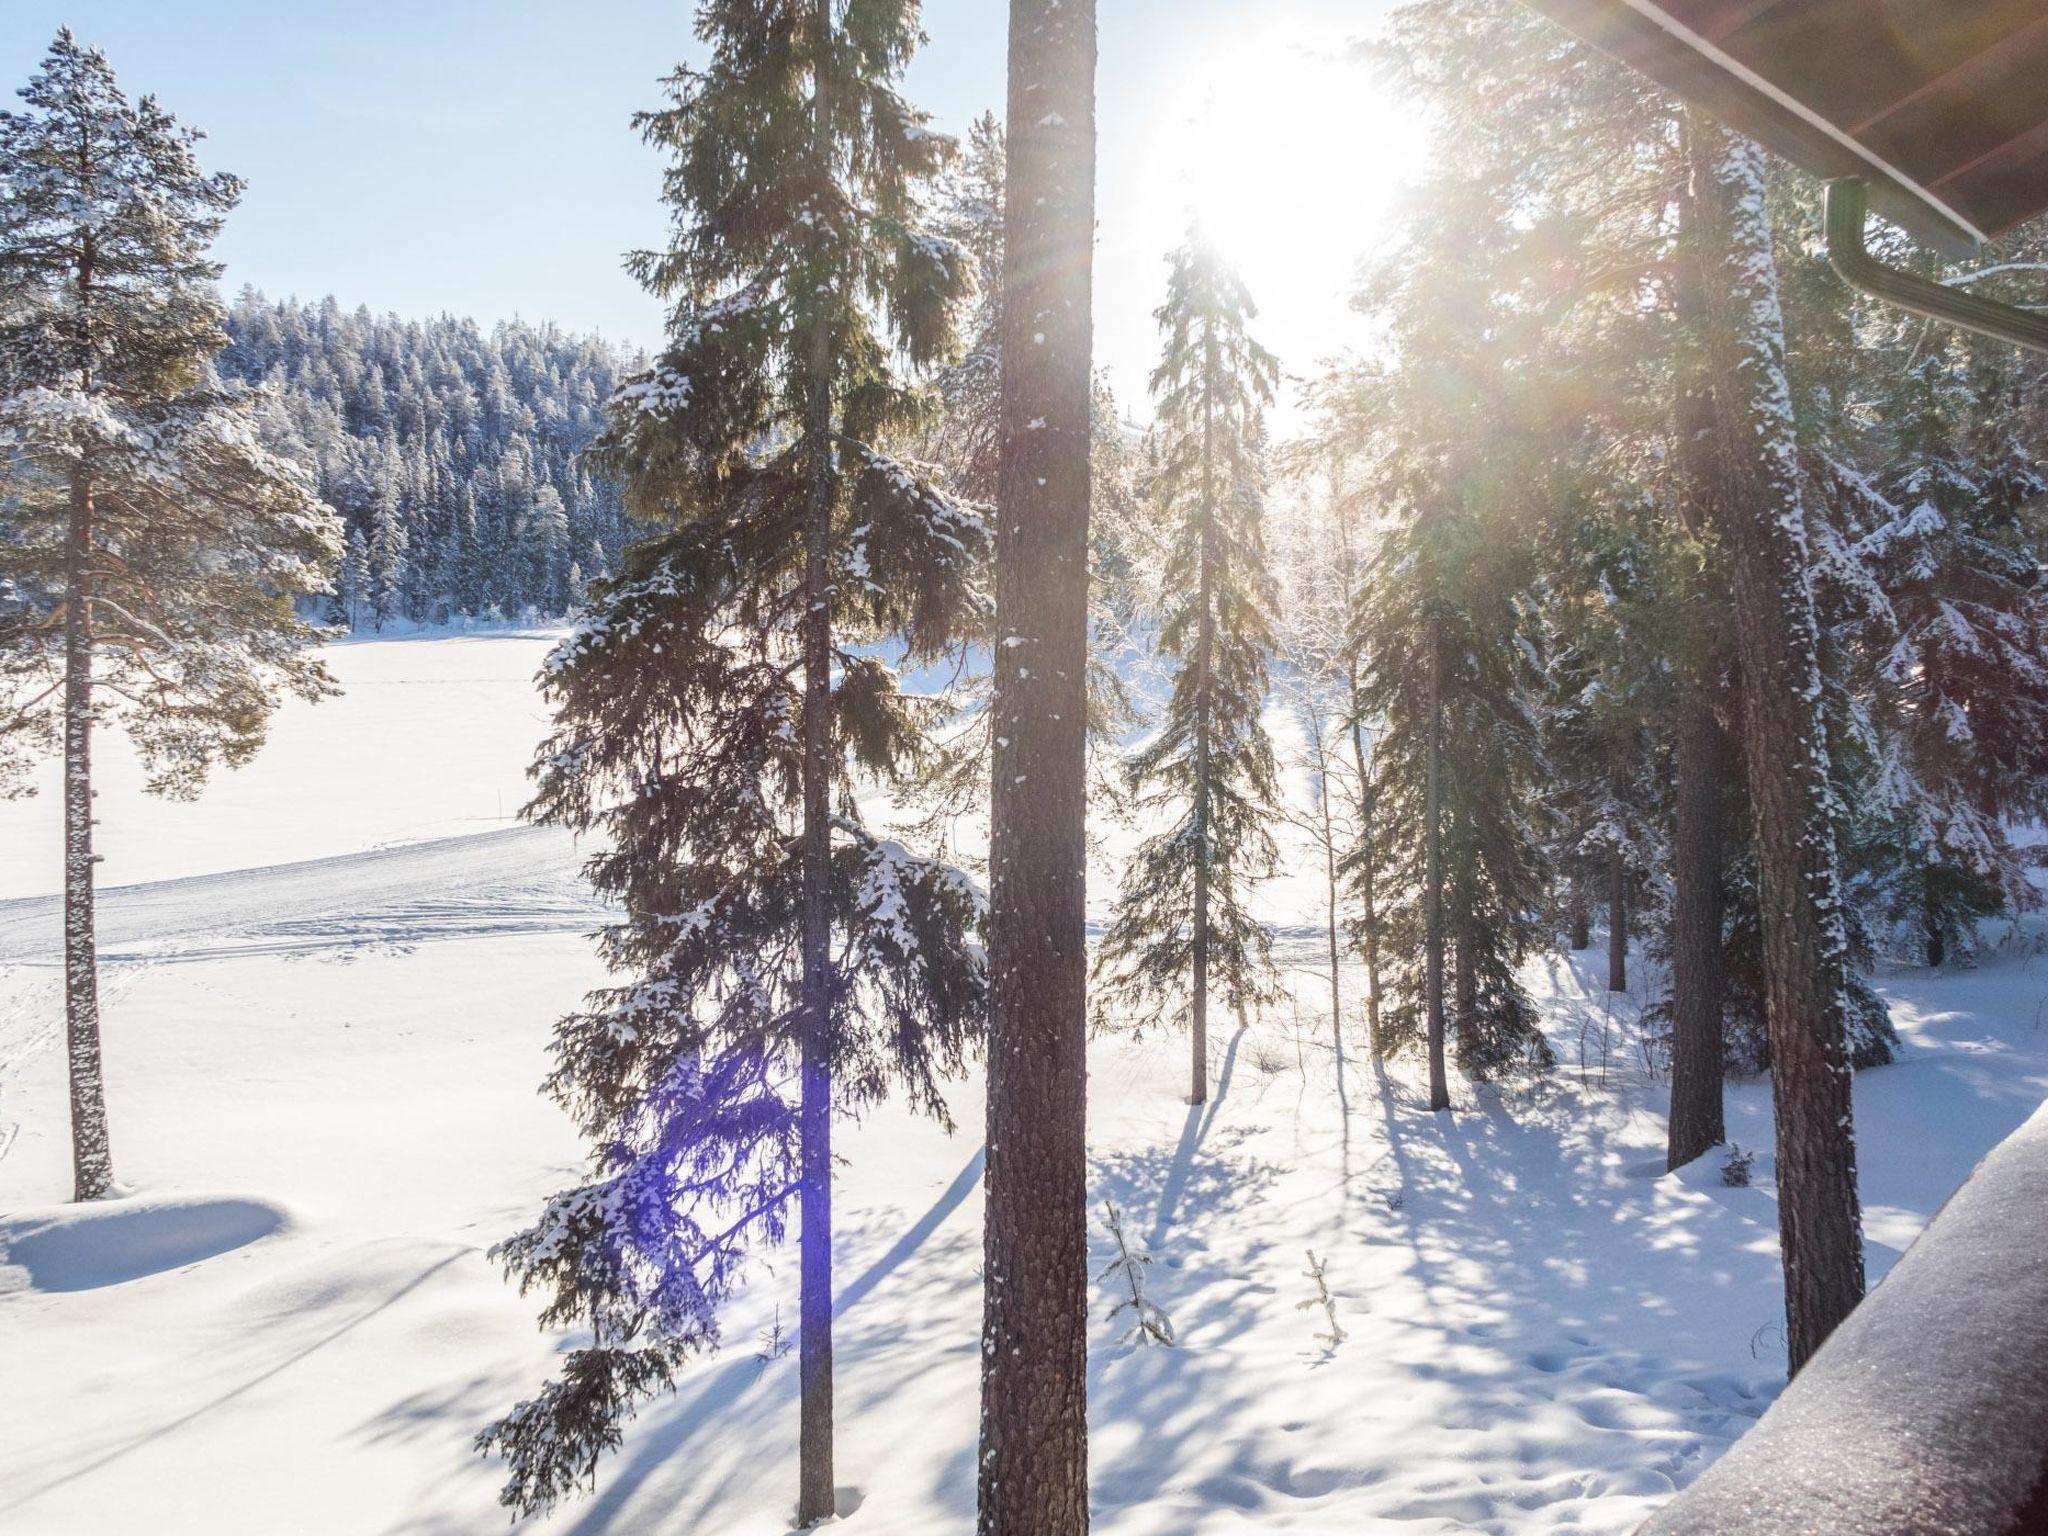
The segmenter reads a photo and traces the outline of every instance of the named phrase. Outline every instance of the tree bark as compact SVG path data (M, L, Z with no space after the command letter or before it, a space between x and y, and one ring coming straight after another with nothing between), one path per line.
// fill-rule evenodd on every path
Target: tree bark
M1673 848L1671 1090L1666 1167L1674 1171L1725 1140L1724 921L1725 797L1730 766L1728 744L1719 713L1727 619L1724 599L1710 572L1690 576L1681 595L1681 654L1676 672ZM1685 533L1704 545L1713 532L1712 497L1716 473L1714 392L1704 356L1702 275L1696 264L1680 262L1674 277L1676 307L1686 348L1674 410L1679 521ZM1680 201L1680 237L1687 242L1697 238L1698 209L1689 191Z
M1575 952L1583 951L1590 946L1590 912L1583 879L1577 876L1568 876L1567 915L1569 947Z
M1325 854L1327 933L1332 1019L1332 1045L1340 1060L1343 1048L1340 968L1340 917L1338 863L1331 800L1330 754L1325 726L1319 714L1312 724L1318 778L1323 850Z
M66 560L64 724L65 969L67 1040L75 1199L88 1202L108 1195L113 1185L109 1123L105 1098L96 969L95 868L92 769L93 684L92 565L94 498L89 471L82 468L72 474Z
M82 461L72 473L66 547L64 721L65 779L64 789L66 1033L76 1201L104 1198L113 1188L110 1133L105 1095L97 978L92 746L94 715L94 495L90 463ZM82 232L75 282L79 312L78 363L82 391L90 395L96 386L96 325L97 237L90 227ZM92 174L90 149L85 151L87 179Z
M1681 674L1677 701L1675 787L1676 808L1673 857L1671 1093L1666 1168L1677 1169L1724 1141L1723 924L1722 871L1725 835L1723 809L1728 764L1725 736L1702 678Z
M1427 706L1424 923L1425 931L1425 989L1429 1106L1433 1110L1450 1109L1445 1059L1444 981L1445 947L1441 820L1441 755L1442 737L1441 640L1435 619L1430 624L1427 687Z
M1094 0L1012 0L1009 31L1008 140L996 566L996 628L992 795L990 948L992 1003L989 1046L978 1523L979 1536L1081 1536L1088 1528L1086 1369L1088 1310L1086 1107L1085 761L1096 27Z
M1926 965L1930 968L1939 968L1946 959L1946 935L1934 897L1929 878L1923 874L1922 910Z
M1730 568L1745 713L1743 747L1757 846L1768 1028L1772 1055L1781 1246L1784 1259L1789 1370L1796 1373L1863 1295L1864 1272L1845 1031L1846 944L1829 808L1831 801L1810 568L1762 153L1696 114L1691 124L1706 237L1703 268L1721 467L1714 511Z
M1607 860L1608 910L1608 991L1618 993L1627 991L1627 877L1625 861L1619 845L1609 847Z
M1192 943L1192 1050L1190 1103L1200 1105L1207 1100L1207 1029L1209 957L1209 884L1211 852L1209 842L1213 619L1213 528L1214 524L1213 399L1216 363L1213 331L1205 336L1201 501L1198 531L1198 627L1196 661L1197 691L1195 713L1195 831L1196 859Z
M1369 1052L1376 1061L1382 1057L1380 1034L1380 958L1376 895L1377 871L1373 853L1372 828L1375 804L1364 739L1358 658L1354 649L1347 657L1347 709L1350 739L1358 787L1357 795L1362 945L1366 971L1366 1011ZM1347 613L1355 598L1356 565L1348 522L1340 516L1337 525L1346 581Z
M1453 1006L1451 1012L1451 1028L1466 1061L1475 1059L1478 1023L1477 1012L1477 980L1474 966L1469 917L1461 913L1451 945L1451 966L1453 978Z
M1352 733L1354 752L1360 776L1359 812L1361 929L1366 973L1366 1011L1369 1053L1377 1060L1384 1055L1381 1039L1381 973L1380 936L1377 909L1377 865L1370 824L1375 810L1375 796L1367 776L1366 759L1362 744L1362 729L1354 718ZM1353 671L1354 699L1356 694L1356 675Z
M803 1008L799 1107L800 1245L799 1354L800 1410L798 1526L810 1525L836 1515L832 1314L832 1155L833 971L831 948L832 639L830 561L834 491L830 325L822 315L811 326L806 427L809 476L804 577L806 604L801 631L805 682L803 699L801 980ZM814 71L814 110L821 155L829 153L829 99L825 72ZM821 57L833 31L830 0L816 0L813 16Z

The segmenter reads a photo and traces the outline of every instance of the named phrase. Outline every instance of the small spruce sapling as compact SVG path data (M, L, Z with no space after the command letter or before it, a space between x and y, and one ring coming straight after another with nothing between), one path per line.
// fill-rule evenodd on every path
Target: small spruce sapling
M1328 1323L1328 1332L1317 1332L1314 1337L1325 1344L1327 1352L1332 1352L1349 1337L1337 1320L1334 1297L1328 1288L1326 1274L1326 1260L1319 1260L1311 1248L1306 1251L1309 1268L1302 1274L1315 1282L1317 1294L1296 1304L1299 1312L1321 1307Z
M1133 1322L1120 1339L1120 1343L1156 1343L1170 1346L1176 1343L1168 1316L1145 1294L1144 1270L1152 1262L1149 1255L1130 1248L1121 1223L1120 1213L1112 1202L1104 1201L1107 1226L1117 1246L1119 1256L1109 1264L1098 1278L1098 1283L1108 1284L1121 1279L1129 1293L1112 1308L1109 1317L1113 1320L1127 1310L1133 1314Z

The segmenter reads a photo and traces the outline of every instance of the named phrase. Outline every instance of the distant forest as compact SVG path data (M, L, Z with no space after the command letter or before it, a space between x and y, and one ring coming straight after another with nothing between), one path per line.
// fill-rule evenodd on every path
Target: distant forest
M228 315L231 344L216 363L222 376L275 386L264 424L276 447L314 470L320 496L345 516L346 549L329 618L354 628L381 628L395 621L437 624L460 620L559 616L574 606L587 579L611 570L632 532L615 485L588 475L577 456L601 425L604 402L635 359L602 341L517 321L483 329L466 318L413 321L344 309L331 297L317 303L274 301L245 288Z

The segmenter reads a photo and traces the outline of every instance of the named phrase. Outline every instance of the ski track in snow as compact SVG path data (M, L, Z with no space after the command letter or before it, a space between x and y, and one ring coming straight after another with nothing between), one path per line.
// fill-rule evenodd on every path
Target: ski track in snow
M106 1022L116 1168L136 1195L82 1211L61 1205L68 1187L55 900L0 902L0 1430L0 1529L19 1536L291 1531L296 1536L449 1536L503 1530L495 1469L469 1453L475 1430L541 1384L558 1348L483 1252L574 1177L582 1153L561 1114L537 1095L550 1023L602 975L583 935L603 921L565 834L515 829L102 892ZM1533 962L1527 974L1560 1060L1547 1081L1457 1090L1455 1114L1428 1114L1411 1064L1382 1069L1330 1043L1317 859L1298 856L1263 897L1297 1001L1216 1039L1208 1106L1182 1104L1186 1045L1178 1035L1098 1038L1091 1051L1092 1275L1114 1258L1100 1206L1114 1201L1180 1346L1126 1346L1109 1288L1094 1288L1090 1402L1094 1528L1108 1536L1235 1536L1246 1531L1625 1532L1717 1458L1764 1410L1784 1381L1767 1087L1730 1087L1730 1136L1759 1151L1752 1188L1724 1186L1717 1156L1664 1176L1662 1086L1645 1069L1638 1016L1658 981L1635 956L1637 992L1609 998L1596 952ZM953 1534L972 1522L980 1297L979 1078L954 1087L955 1136L888 1106L839 1132L837 1311L839 1472L845 1530L899 1536ZM2018 943L1974 971L1882 977L1907 1049L1902 1063L1858 1076L1856 1108L1871 1269L1879 1277L1971 1166L2048 1092L2048 964ZM643 1411L584 1498L533 1529L576 1536L786 1536L794 1485L796 1358L761 1359L755 1340L796 1315L793 1254L768 1255L724 1319L726 1346ZM1323 1343L1306 1250L1323 1259L1345 1340ZM1354 1015L1364 986L1354 966L1342 978Z
M604 910L580 883L574 841L557 829L521 827L299 863L105 889L98 894L98 934L102 963L117 966L143 959L201 960L242 953L298 955L369 946L401 947L436 939L590 930L602 921ZM0 964L61 964L62 898L49 896L0 901Z

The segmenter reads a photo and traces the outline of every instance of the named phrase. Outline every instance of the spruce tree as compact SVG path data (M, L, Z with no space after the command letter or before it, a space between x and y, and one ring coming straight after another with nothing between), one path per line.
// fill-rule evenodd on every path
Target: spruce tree
M318 633L296 616L297 597L330 591L329 571L340 555L340 526L301 471L260 445L257 404L246 389L221 383L211 361L227 341L207 248L241 192L235 177L201 172L190 132L147 96L130 103L104 56L62 30L22 95L25 110L0 113L0 789L34 751L61 744L65 763L65 974L76 1197L99 1198L114 1185L103 1087L96 975L92 749L95 726L114 722L136 745L156 794L191 796L216 764L239 765L258 751L281 692L316 700L333 687L309 649Z
M1876 515L1853 551L1884 590L1883 614L1869 645L1870 793L1856 802L1862 817L1876 823L1863 870L1876 916L1910 932L1930 967L1973 948L1977 919L2038 905L2026 857L2010 840L2008 822L2042 814L2048 754L2048 599L2041 561L2043 539L2031 515L2048 485L2001 406L2012 396L2012 371L1962 339L1907 351L1901 335L1888 350L1895 366L1879 378L1884 462L1869 486Z
M1096 960L1102 1013L1141 1026L1188 1006L1192 1035L1191 1104L1207 1099L1207 1027L1212 978L1224 1004L1241 1017L1275 994L1268 932L1246 907L1247 887L1270 872L1277 856L1269 828L1279 813L1273 750L1261 718L1267 686L1274 595L1263 532L1264 413L1277 379L1277 362L1248 332L1257 311L1240 279L1197 231L1171 256L1167 299L1156 314L1166 341L1153 381L1162 454L1157 496L1173 526L1163 577L1170 600L1157 643L1177 664L1161 727L1128 764L1139 811L1173 818L1134 852Z
M939 1084L980 1031L987 999L979 893L959 874L867 829L855 787L915 772L931 711L899 689L880 649L929 660L980 623L988 532L979 517L882 445L920 425L927 402L894 362L927 369L954 346L953 309L969 283L964 253L922 227L921 190L952 148L897 91L920 35L911 1L781 6L710 0L696 23L709 61L670 78L671 104L639 119L648 140L669 153L673 242L633 267L673 307L668 344L652 371L622 389L592 463L622 481L633 514L673 529L635 548L551 662L544 681L558 724L537 765L537 819L608 834L589 878L627 914L605 937L606 959L629 979L560 1024L550 1085L594 1147L589 1181L552 1199L537 1223L498 1250L523 1284L546 1292L545 1322L588 1324L592 1343L568 1354L561 1376L481 1436L511 1464L506 1503L541 1510L587 1480L640 1401L718 1339L717 1310L755 1247L780 1240L793 1214L801 1245L799 1524L832 1516L831 1123L899 1084L918 1108L945 1118Z

